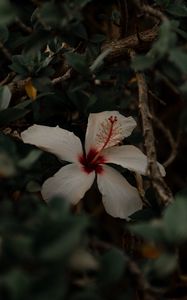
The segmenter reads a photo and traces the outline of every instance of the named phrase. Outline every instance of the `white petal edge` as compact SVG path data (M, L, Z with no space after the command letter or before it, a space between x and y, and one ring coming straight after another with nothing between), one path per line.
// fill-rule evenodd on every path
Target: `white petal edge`
M117 171L115 169L105 165L103 167L104 171L103 174L98 175L97 179L98 187L102 195L103 204L108 214L114 217L123 218L121 219L126 219L132 214L142 208L142 202L138 193L137 189L129 184L125 178Z
M148 165L147 160L147 156L142 153L141 150L136 147L132 145L125 145L123 146L115 146L105 150L103 150L101 154L103 155L106 161L106 163L113 163L121 166L125 168L138 173L142 175L146 175L147 173L147 167ZM158 165L162 176L165 176L166 173L164 168L159 162Z
M85 148L87 153L92 148L94 148L99 151L102 146L102 142L100 137L103 130L103 125L105 125L108 120L109 117L117 117L117 121L115 125L115 126L119 130L115 130L115 134L113 140L104 148L107 148L116 145L126 137L128 137L136 126L136 121L131 117L126 117L122 115L117 111L103 111L105 112L96 113L92 113L89 115L87 128L85 142Z
M44 200L48 201L55 196L59 196L73 204L77 204L83 197L86 192L90 188L93 183L95 176L95 172L89 173L91 174L84 173L84 171L82 171L81 166L74 164L70 164L63 167L52 177L46 180L43 185L42 188L41 192L44 199Z
M26 130L21 133L21 137L24 142L30 144L34 145L46 151L56 155L59 159L71 162L78 162L78 156L82 154L82 147L80 139L75 135L71 132L63 129L58 126L54 127L45 126L41 125L33 125Z

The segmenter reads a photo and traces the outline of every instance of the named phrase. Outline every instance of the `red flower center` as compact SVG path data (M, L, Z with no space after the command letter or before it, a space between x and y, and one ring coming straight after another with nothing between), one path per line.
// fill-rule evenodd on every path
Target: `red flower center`
M79 161L82 165L83 167L83 171L89 174L94 171L98 174L102 174L104 170L103 171L102 163L103 165L106 161L104 157L104 156L98 154L98 151L94 149L90 149L90 150L87 155L80 155L79 157Z

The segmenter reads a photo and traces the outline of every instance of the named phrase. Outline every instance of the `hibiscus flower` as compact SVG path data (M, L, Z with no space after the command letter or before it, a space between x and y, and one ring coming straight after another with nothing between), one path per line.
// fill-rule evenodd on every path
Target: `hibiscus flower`
M102 195L103 204L108 214L114 217L127 218L132 214L142 208L142 202L137 189L130 184L119 172L107 164L110 163L119 165L129 170L145 175L147 171L147 157L136 147L132 145L119 145L123 139L131 134L136 125L135 120L131 117L126 117L122 115L117 111L104 111L106 112L94 113L89 115L85 141L85 146L83 149L80 139L74 133L58 127L51 127L39 125L33 125L21 134L23 141L36 146L55 155L60 159L72 163L62 167L53 177L46 180L43 185L41 191L43 198L47 201L53 197L58 195L75 205L80 201L92 185L96 177L99 190ZM164 177L166 170L158 163L161 172Z

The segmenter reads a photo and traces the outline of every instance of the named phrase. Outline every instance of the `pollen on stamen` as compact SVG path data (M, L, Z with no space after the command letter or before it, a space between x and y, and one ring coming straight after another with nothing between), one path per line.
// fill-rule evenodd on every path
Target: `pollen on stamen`
M117 116L110 116L108 119L111 123L112 124L116 122L117 122Z

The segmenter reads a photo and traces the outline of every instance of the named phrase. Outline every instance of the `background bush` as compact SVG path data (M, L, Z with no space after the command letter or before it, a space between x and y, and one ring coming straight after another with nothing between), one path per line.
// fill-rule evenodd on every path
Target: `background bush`
M187 90L187 1L175 0L135 1L123 0L99 1L95 0L47 1L16 1L0 0L0 176L0 298L4 300L40 299L53 300L69 299L73 300L118 299L185 299L187 292L187 265L186 261L187 233L187 213L186 140L187 118L186 98ZM109 217L103 209L99 193L95 186L87 193L82 202L81 209L68 207L65 199L55 199L48 205L41 199L40 188L43 181L57 171L60 164L54 156L22 143L20 133L34 123L52 126L58 125L75 133L83 140L89 113L107 110L117 110L126 115L132 115L139 125L127 141L143 149L149 157L149 146L142 121L141 88L145 88L148 101L144 98L142 103L149 109L148 124L154 128L151 145L155 145L158 160L166 166L166 179L160 181L152 171L152 176L137 179L145 192L143 210L134 214L129 222ZM129 181L135 182L134 176L123 170ZM173 204L167 204L174 198Z

